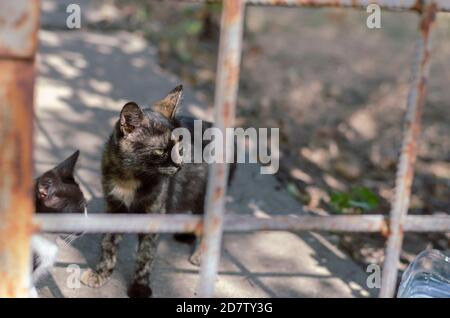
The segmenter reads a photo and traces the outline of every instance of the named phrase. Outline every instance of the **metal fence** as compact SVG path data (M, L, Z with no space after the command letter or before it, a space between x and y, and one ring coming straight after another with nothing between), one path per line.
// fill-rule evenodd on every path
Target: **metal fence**
M395 194L389 217L381 215L327 216L277 216L269 218L260 218L249 216L225 216L224 208L228 170L226 164L211 164L207 190L205 217L186 214L174 215L92 215L87 220L82 216L67 214L33 216L33 168L32 154L34 67L39 21L39 0L0 0L0 297L27 297L30 278L30 236L38 231L51 232L84 232L91 233L114 232L130 233L171 232L188 232L201 234L205 237L202 243L203 255L200 273L199 296L212 297L217 273L223 232L240 232L266 230L358 232L379 232L387 237L387 246L382 275L381 297L393 297L397 280L397 270L404 232L450 232L450 216L407 216L421 124L421 116L425 101L425 92L429 70L432 32L437 11L450 11L450 0L242 0L223 0L218 66L214 106L216 128L233 127L239 75L245 4L307 6L335 6L364 8L374 2L384 9L413 10L420 14L417 55L414 65L414 74L408 99L404 130L395 186ZM225 158L227 150L219 155Z

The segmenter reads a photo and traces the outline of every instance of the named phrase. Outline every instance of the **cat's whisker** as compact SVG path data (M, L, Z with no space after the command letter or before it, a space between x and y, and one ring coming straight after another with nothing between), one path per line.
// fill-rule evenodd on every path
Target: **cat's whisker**
M66 246L69 244L72 237L73 236L71 236L64 238L62 241L63 245L67 245Z
M83 232L80 234L73 233L69 235L63 239L63 242L65 246L71 246L72 243L79 238L83 236L87 232ZM88 214L87 207L84 208L84 214L86 220L88 218Z
M62 243L67 247L70 247L73 242L79 237L77 234L72 234L63 239Z
M80 236L77 235L72 235L74 236L70 239L71 240L66 243L70 244L72 243Z

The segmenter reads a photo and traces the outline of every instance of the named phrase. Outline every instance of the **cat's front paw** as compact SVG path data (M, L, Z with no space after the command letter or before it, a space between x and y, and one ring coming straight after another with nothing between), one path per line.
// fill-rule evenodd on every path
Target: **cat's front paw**
M85 285L92 288L98 288L105 284L107 280L105 277L93 270L89 269L82 274L81 278L81 282Z
M189 257L189 262L194 265L199 267L201 264L201 253L200 253L196 251Z
M127 293L130 298L148 298L152 296L152 289L147 285L143 285L136 282L133 282L133 283L128 289Z

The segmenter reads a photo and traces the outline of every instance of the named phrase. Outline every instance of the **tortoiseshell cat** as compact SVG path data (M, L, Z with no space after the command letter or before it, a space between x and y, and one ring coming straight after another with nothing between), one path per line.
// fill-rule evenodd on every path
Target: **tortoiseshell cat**
M108 213L130 212L137 213L150 213L183 212L203 213L208 167L207 163L182 163L179 159L183 157L180 141L172 140L172 131L178 127L189 128L193 137L194 118L174 115L182 100L182 85L174 89L163 99L153 104L152 108L142 109L135 103L131 102L125 105L104 150L102 162L102 182ZM149 297L153 294L150 285L150 274L157 248L158 234L138 234L139 240L136 265L133 281L128 290L128 297ZM105 234L101 246L101 258L95 271L89 270L82 275L82 282L91 287L100 287L111 277L117 260L118 245L122 238L122 234ZM178 158L172 162L171 152L174 147L179 150ZM203 130L212 125L208 123L203 123Z
M35 209L36 213L53 213L57 212L70 213L84 213L86 216L86 202L82 192L74 177L74 170L79 155L79 151L76 152L55 167L36 179L35 184ZM32 280L33 286L30 292L30 297L37 297L37 293L35 287L36 283L47 273L49 268L52 267L56 259L58 248L54 243L48 240L41 235L33 235L31 242L33 257L33 267ZM72 241L77 235L73 234L68 236Z

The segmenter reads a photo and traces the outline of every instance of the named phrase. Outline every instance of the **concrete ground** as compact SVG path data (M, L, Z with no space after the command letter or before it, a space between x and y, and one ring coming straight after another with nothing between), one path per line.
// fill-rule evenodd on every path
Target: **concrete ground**
M36 173L40 174L65 158L78 148L81 152L76 176L89 203L88 207L89 213L98 213L104 210L100 181L100 158L103 144L110 132L123 104L131 99L144 105L163 97L165 93L179 83L177 77L164 71L158 66L154 49L140 37L124 32L104 34L84 31L54 31L42 30L39 35L40 43L38 62L36 140ZM325 236L317 233L257 232L257 233L225 235L219 275L216 286L216 297L366 297L377 293L366 288L366 273ZM129 234L122 243L117 269L109 282L101 288L93 289L83 286L71 286L73 275L77 275L69 265L76 264L82 271L95 265L99 255L99 235L84 235L67 246L57 236L51 235L60 247L57 263L48 277L39 284L39 296L44 297L126 297L126 286L130 281L134 266L136 238ZM248 214L267 217L278 214L298 215L301 209L297 201L281 188L274 176L260 174L258 165L240 164L229 193L227 208L231 213ZM176 242L168 235L164 235L161 241L151 283L155 297L195 297L199 270L188 262L190 247ZM211 111L192 90L186 87L183 110L204 119L210 118ZM49 22L44 12L44 21Z

